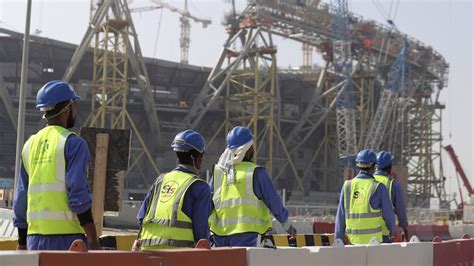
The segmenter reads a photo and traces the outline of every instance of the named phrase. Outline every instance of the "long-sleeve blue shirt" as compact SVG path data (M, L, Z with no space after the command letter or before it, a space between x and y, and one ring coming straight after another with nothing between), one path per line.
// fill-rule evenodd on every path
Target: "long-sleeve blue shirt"
M288 221L288 211L283 205L282 201L276 190L271 178L264 167L258 167L254 169L253 184L254 192L258 199L263 201L269 209L273 215L280 223L284 223ZM256 246L256 242L258 233L252 232L236 234L229 236L223 236L213 235L217 246ZM214 190L213 178L210 179L211 194ZM213 203L211 208L214 208Z
M386 225L390 232L390 235L395 235L395 223L393 209L392 205L389 198L387 188L383 185L379 185L374 193L370 199L370 204L372 208L377 210L381 209L382 215ZM346 223L345 219L344 194L344 185L341 190L338 208L336 216L335 231L335 238L338 239L344 240L345 235ZM360 172L355 178L374 178L371 174L365 173Z
M208 220L211 210L211 198L210 189L207 183L203 182L194 182L189 188L184 195L182 210L192 221L193 232L195 241L202 239L209 239L210 235ZM153 196L155 186L153 184L146 196L136 217L139 225L141 225L146 214ZM181 171L186 173L195 174L184 166L179 166L174 169L174 171Z
M399 226L406 230L408 229L408 222L406 210L404 203L404 195L403 190L400 183L397 180L393 179L391 196L392 202L396 216L398 217L399 222ZM375 175L378 175L389 176L389 174L381 170L375 171Z
M87 178L87 170L90 156L87 144L84 139L76 135L70 135L65 144L66 177L65 179L68 196L68 205L73 212L79 214L84 213L92 207L92 200ZM15 227L22 229L27 229L27 224L26 214L27 210L27 199L29 179L22 162L13 206L14 215L13 222ZM84 235L56 235L52 236L44 235L28 235L27 240L27 248L30 250L36 250L40 249L49 250L67 250L75 239L85 239Z

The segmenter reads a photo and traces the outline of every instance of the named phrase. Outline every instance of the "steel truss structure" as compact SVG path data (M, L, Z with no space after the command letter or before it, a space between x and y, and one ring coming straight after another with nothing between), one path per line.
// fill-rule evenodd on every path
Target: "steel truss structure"
M438 113L440 105L432 95L445 87L449 67L442 56L420 42L388 27L383 26L348 12L350 35L350 48L335 41L331 24L334 10L330 5L316 1L249 0L246 8L232 27L221 56L185 119L188 125L194 128L209 124L202 120L211 107L225 94L226 122L244 113L250 118L254 109L247 109L248 102L227 100L240 96L237 91L229 90L229 84L242 86L237 77L241 80L244 73L250 77L267 74L268 68L255 66L256 60L248 60L248 64L260 70L251 74L240 67L240 61L248 59L248 52L256 49L250 45L254 40L244 39L241 32L258 31L258 35L269 34L281 36L304 44L304 71L308 69L309 59L308 47L315 46L327 63L325 68L311 71L319 77L314 85L314 90L301 107L301 114L297 122L281 129L280 134L285 140L289 155L292 159L280 164L274 179L293 174L298 184L318 190L332 189L340 183L337 159L338 136L342 129L338 125L350 125L355 131L350 150L339 153L349 155L367 146L377 150L388 150L394 154L398 164L409 168L409 193L426 197L442 195L443 180L433 161L439 160L439 151L440 132L432 130L436 123L440 123L441 117ZM337 46L353 59L351 66L353 92L346 101L353 101L353 109L337 108L337 102L344 100L343 89L345 83L340 74L330 70L336 65ZM300 147L309 143L313 144L314 152L302 171L297 159ZM230 44L240 38L245 40L240 51L233 51ZM281 107L277 102L273 115L276 125L283 123L278 120ZM400 87L399 82L405 82L409 88L404 93L390 93ZM265 101L265 95L254 94L254 102ZM228 61L227 67L222 67L227 56L233 53L234 59ZM265 149L277 154L271 143L267 142ZM410 68L410 75L402 76L406 71L404 65ZM344 110L353 110L351 115L342 114ZM343 117L349 121L341 123Z
M104 1L99 6L91 21L91 26L87 31L82 42L77 48L69 66L65 73L65 80L69 79L80 61L93 36L95 36L94 43L93 75L91 93L91 111L85 124L92 127L119 129L131 128L138 142L132 147L130 172L136 166L147 185L148 179L142 168L144 165L139 163L144 157L156 174L160 172L149 149L156 149L156 144L148 145L144 140L141 133L127 109L127 96L129 92L128 78L129 74L128 70L130 64L136 75L137 81L143 94L145 103L145 110L150 109L151 113L147 113L150 123L150 129L159 133L158 119L154 107L147 71L143 63L138 41L135 37L133 46L129 36L136 36L134 27L126 1Z

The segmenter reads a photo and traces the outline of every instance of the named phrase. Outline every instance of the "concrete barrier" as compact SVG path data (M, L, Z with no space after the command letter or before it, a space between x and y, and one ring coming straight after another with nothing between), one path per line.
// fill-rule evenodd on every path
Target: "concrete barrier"
M474 237L474 224L457 224L455 225L449 225L448 229L450 236L454 239L461 239L464 234L468 234L469 236Z
M400 266L405 265L430 266L433 265L433 243L429 242L422 243L405 243L383 244L376 246L367 246L367 265L373 266L384 265Z
M247 262L247 266L285 266L289 265L296 266L302 266L315 265L312 260L309 250L305 248L299 248L284 247L275 249L259 248L247 248L246 254ZM224 262L222 265L226 265Z
M8 251L1 251L0 254L0 266L38 266L39 264L39 257L37 253L24 252Z
M307 247L310 252L310 258L311 264L307 265L316 265L335 266L344 265L359 266L363 266L367 265L367 251L365 246L353 245L355 246L336 247Z

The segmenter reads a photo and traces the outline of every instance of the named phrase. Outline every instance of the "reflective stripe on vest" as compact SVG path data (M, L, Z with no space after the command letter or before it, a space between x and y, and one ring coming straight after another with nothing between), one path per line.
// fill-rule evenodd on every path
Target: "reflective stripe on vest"
M56 235L65 234L83 234L84 232L78 221L77 214L71 211L68 205L68 197L65 179L66 177L66 166L64 150L67 139L70 135L74 133L60 126L48 126L31 137L24 145L22 153L22 159L25 170L28 175L29 179L27 202L27 212L28 234Z
M262 234L271 228L271 216L267 206L264 202L258 199L253 190L253 180L254 170L258 166L250 162L243 162L233 166L235 172L233 180L229 180L225 172L217 165L214 166L213 180L214 184L213 202L215 207L209 219L211 231L217 235L223 236L247 232L256 232Z
M383 175L374 175L374 178L379 182L383 184L387 187L389 195L390 202L392 203L392 206L394 206L394 202L392 200L392 195L393 179L387 176ZM385 223L382 223L382 233L384 236L388 236L389 235L389 231Z
M155 189L150 204L150 208L144 219L142 230L140 235L140 239L142 250L157 249L161 246L184 247L194 247L194 238L191 219L182 211L182 206L185 193L193 183L200 180L194 175L175 170L163 176L158 177L155 183Z
M381 213L381 210L374 210L370 204L370 198L375 192L379 184L379 183L372 179L355 178L344 183L344 197L346 228L346 233L349 239L352 244L368 244L371 238L375 237L382 243L382 229L381 224L383 221Z

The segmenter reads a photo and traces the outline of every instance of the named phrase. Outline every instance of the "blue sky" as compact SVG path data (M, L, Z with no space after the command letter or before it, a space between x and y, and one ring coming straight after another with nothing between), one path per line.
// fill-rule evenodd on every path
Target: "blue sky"
M352 12L383 23L388 16L393 19L400 30L430 45L444 56L450 64L450 71L448 88L444 89L440 101L448 106L444 112L443 131L444 143L453 145L467 174L474 184L473 169L474 162L473 153L474 147L473 142L474 96L472 92L473 86L473 3L468 0L349 0L349 6ZM32 32L38 29L42 31L41 35L74 43L78 43L85 31L89 16L89 1L81 0L63 1L35 0L33 5ZM192 24L191 36L190 63L195 65L212 66L216 61L226 36L224 28L221 24L225 13L231 7L223 0L189 0L191 13L202 18L212 18L214 23L204 30L199 24ZM133 15L144 55L175 61L179 61L179 36L180 32L178 15L167 11L156 10ZM25 0L1 0L0 5L0 26L20 31L24 30ZM275 37L278 48L278 66L300 66L302 61L301 44ZM457 192L454 168L447 155L443 153L445 174L450 180L446 187L451 191ZM152 5L147 1L136 0L131 3L132 7ZM184 0L168 0L167 2L179 7L183 6ZM239 10L245 6L246 0L236 0ZM397 1L399 2L397 15L394 16ZM392 12L388 14L393 1ZM314 61L319 61L316 54Z

